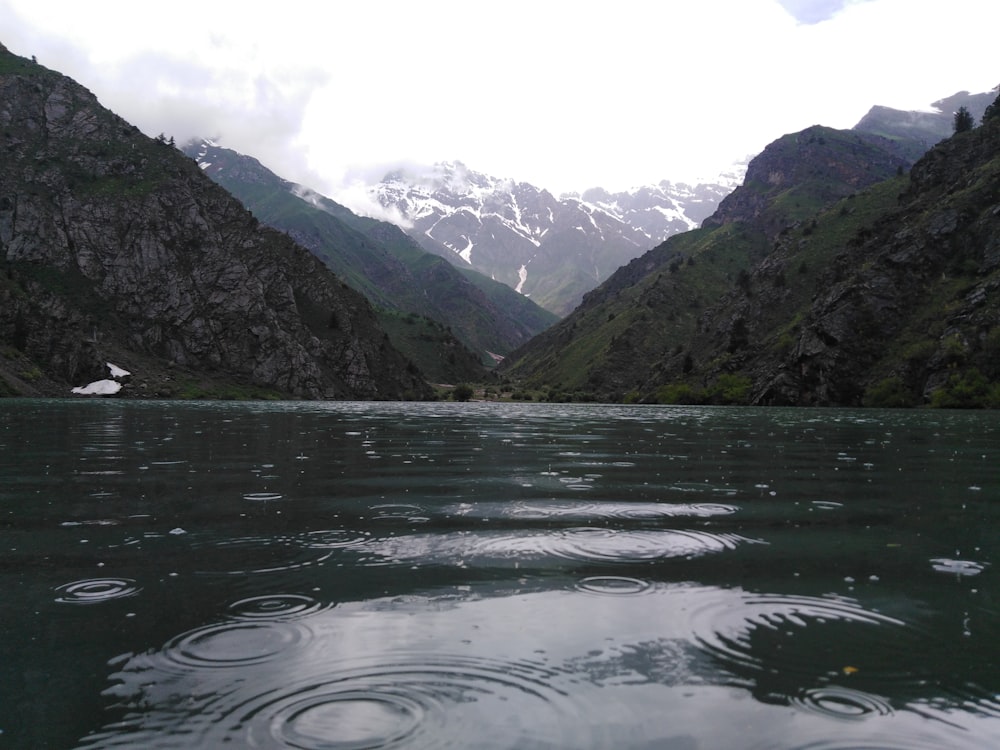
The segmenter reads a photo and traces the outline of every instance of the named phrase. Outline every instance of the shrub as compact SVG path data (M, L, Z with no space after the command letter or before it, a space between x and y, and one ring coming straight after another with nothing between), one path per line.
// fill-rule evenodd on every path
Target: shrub
M931 399L931 406L937 408L1000 408L1000 383L992 383L975 367L963 373L956 373L950 376L946 384L933 393Z
M706 392L706 397L710 403L723 404L744 404L748 402L751 385L750 377L734 374L724 374L719 376L713 385Z
M664 385L658 389L655 396L657 402L663 404L682 404L686 405L699 403L699 399L697 392L689 384L681 383Z
M456 386L452 394L453 400L462 402L467 401L474 395L474 389L469 384L463 383Z
M912 390L908 388L902 378L895 376L890 376L870 386L863 397L863 404L868 407L879 408L906 408L915 405L916 398Z

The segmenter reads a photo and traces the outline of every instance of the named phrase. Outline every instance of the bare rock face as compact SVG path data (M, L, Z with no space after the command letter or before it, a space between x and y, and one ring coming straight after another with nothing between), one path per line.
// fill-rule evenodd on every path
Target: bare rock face
M151 139L99 105L94 96L71 80L1 50L0 61L0 336L8 373L21 384L36 382L38 392L61 392L104 373L106 360L120 361L136 374L128 392L176 396L166 384L179 374L305 398L420 398L429 391L417 372L388 343L368 302L345 286L315 258L284 235L264 228L232 197L205 177L194 163L162 138ZM16 369L34 372L34 377L21 378Z

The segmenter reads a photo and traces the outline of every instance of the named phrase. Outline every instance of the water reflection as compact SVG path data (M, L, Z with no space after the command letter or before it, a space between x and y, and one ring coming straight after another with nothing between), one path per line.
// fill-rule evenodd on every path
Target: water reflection
M981 748L1000 744L1000 619L996 583L1000 440L994 419L982 414L468 404L153 404L0 401L0 580L5 592L0 660L0 736L22 747L573 748Z
M800 741L820 725L842 738L829 747L930 747L930 737L949 746L973 746L975 742L953 744L955 727L982 735L971 701L992 699L984 694L948 704L914 666L927 637L905 623L842 598L760 595L745 590L591 577L555 588L528 584L515 592L497 584L340 604L332 609L292 596L251 604L281 613L272 621L245 618L246 600L232 604L233 617L179 636L155 651L133 656L119 666L113 691L122 718L87 740L86 747L150 747L231 746L321 748L464 746L474 736L478 747L650 747L671 737L698 738L694 747L813 747ZM730 711L768 737L799 737L786 744L744 745ZM893 721L892 735L870 744L872 722ZM832 724L803 724L803 714ZM728 717L710 719L724 707ZM603 595L614 591L613 607ZM757 700L748 703L735 689Z
M669 558L692 558L733 549L740 544L751 544L757 541L732 533L713 533L696 530L629 530L586 527L574 527L552 530L527 530L518 532L490 531L464 531L453 533L411 534L375 540L366 546L361 564L376 564L380 563L476 566L481 567L496 566L554 564L558 562L620 564L647 562Z

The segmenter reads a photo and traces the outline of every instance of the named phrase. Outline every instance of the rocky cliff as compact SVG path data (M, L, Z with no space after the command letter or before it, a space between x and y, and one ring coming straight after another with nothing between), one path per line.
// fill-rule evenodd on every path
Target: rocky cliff
M0 391L29 395L68 393L71 386L106 377L108 360L134 373L123 394L157 396L243 392L313 398L399 398L426 395L426 386L413 367L389 345L368 301L339 282L317 259L282 234L263 228L238 202L201 173L196 164L162 138L151 139L102 107L92 94L68 78L0 48L0 258Z

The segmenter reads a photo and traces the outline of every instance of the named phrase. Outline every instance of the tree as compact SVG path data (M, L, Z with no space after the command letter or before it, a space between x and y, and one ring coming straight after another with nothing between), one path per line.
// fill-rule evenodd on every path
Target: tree
M954 132L959 133L966 132L972 129L974 125L974 118L965 106L961 106L954 114Z
M469 384L463 383L456 386L452 394L454 400L463 402L469 400L474 394L474 389Z
M983 117L983 123L994 118L1000 117L1000 86L998 86L993 90L999 93L996 100L986 107Z

